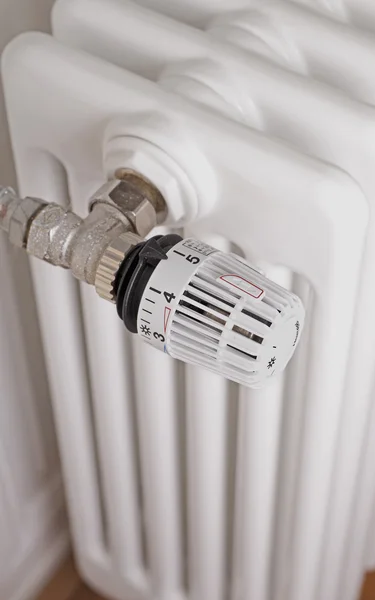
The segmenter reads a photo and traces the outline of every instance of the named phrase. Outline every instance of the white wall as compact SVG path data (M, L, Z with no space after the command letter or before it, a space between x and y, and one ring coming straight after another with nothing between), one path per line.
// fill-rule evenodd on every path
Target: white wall
M67 538L57 450L52 421L48 387L27 258L22 252L10 247L0 232L0 596L1 600L30 600L66 552ZM53 0L0 0L0 52L14 36L23 31L35 29L49 31L49 14ZM0 85L0 184L16 186L2 91Z
M53 4L53 0L1 0L0 5L0 51L2 51L5 45L16 35L24 31L31 30L38 30L49 31L49 16L51 8ZM15 183L15 178L9 143L9 138L7 129L3 98L1 91L0 98L0 182L8 181L11 185Z

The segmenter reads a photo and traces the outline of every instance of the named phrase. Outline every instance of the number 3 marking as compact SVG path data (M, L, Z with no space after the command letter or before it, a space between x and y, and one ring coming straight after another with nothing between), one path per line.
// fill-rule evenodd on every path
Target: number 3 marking
M166 342L165 341L165 337L163 335L156 332L153 333L154 338L158 340L162 343Z

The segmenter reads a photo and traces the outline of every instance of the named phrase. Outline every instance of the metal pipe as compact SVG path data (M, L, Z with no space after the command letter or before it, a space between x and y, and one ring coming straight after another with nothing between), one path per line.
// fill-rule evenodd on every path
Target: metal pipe
M87 217L83 219L73 212L65 209L59 205L34 198L19 198L12 188L0 187L0 228L4 230L13 244L26 249L28 253L51 264L69 269L77 279L96 286L98 294L108 300L113 300L112 287L114 276L128 251L144 237L151 229L164 220L167 212L164 198L152 183L139 174L122 168L115 174L120 178L105 183L93 196L89 205L90 211Z

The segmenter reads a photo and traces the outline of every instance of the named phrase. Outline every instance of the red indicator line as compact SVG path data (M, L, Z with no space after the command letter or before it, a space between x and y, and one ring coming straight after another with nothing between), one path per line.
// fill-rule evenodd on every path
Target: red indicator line
M171 309L167 307L165 307L164 310L164 333L166 333L168 323L171 312Z

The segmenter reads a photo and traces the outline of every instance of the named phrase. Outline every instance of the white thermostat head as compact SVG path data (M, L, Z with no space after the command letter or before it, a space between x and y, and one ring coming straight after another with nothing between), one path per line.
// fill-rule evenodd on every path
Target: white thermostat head
M268 279L255 268L233 254L227 254L197 240L183 239L176 234L158 235L145 240L140 237L140 227L144 235L167 209L159 191L139 174L125 171L124 182L110 181L97 192L91 204L92 214L99 206L100 212L86 220L58 206L33 198L20 198L10 189L0 187L0 226L9 236L11 241L31 254L52 264L71 269L78 279L94 285L100 297L116 304L117 312L128 330L174 358L203 367L249 387L260 387L285 368L297 347L304 323L304 309L299 298ZM126 196L131 203L125 202L116 217L112 216L115 204L111 194L116 193L121 205ZM145 216L137 220L131 207L135 204ZM107 214L103 208L106 204L111 208ZM65 251L60 253L63 242Z
M305 312L301 300L295 295L268 279L252 266L233 254L227 254L194 239L186 239L178 242L166 254L167 260L161 260L156 266L143 291L137 316L137 330L142 339L177 359L206 368L241 384L258 389L285 368L297 347L303 328Z

